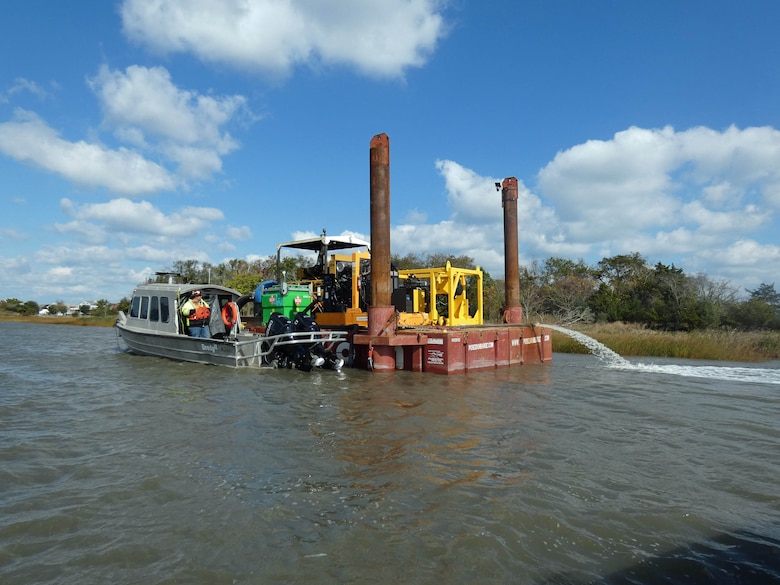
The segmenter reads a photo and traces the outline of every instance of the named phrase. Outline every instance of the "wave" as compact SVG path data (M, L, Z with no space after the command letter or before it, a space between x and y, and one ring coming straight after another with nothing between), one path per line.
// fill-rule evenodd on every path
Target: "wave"
M616 366L616 369L624 369L652 373L656 373L701 378L705 378L732 381L760 383L765 384L780 384L780 369L724 366L709 366L631 363L627 362L626 365Z

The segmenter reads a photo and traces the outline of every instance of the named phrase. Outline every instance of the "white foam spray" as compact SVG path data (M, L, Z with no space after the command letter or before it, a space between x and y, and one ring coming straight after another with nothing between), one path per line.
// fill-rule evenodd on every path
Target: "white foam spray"
M598 341L584 334L561 326L544 324L538 324L534 327L543 327L552 329L563 333L576 340L586 347L590 349L591 353L598 357L608 365L615 367L624 367L632 365L621 356Z
M592 354L599 358L610 368L628 370L702 378L771 384L780 384L780 369L771 368L716 366L634 363L630 362L598 341L580 332L556 325L537 324L534 326L549 328L568 335L590 349Z

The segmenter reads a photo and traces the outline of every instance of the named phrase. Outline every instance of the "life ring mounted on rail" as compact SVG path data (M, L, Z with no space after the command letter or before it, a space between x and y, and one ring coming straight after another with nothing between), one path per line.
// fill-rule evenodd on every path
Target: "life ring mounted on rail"
M231 329L235 325L239 318L239 311L238 307L236 303L231 301L225 304L222 309L222 319L224 324L227 329Z

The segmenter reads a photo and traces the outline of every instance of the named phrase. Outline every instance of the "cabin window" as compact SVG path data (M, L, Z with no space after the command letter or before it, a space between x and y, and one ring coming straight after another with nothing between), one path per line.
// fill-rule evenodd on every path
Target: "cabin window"
M137 318L139 317L140 309L140 303L141 299L137 296L132 298L132 303L130 311L130 317Z
M141 309L139 317L141 319L147 319L148 317L149 301L149 297L143 296L141 303Z
M160 297L160 320L165 323L169 322L170 315L169 306L169 297Z
M159 318L160 314L159 307L159 298L156 296L151 296L151 303L149 316L149 320L156 322L160 320Z

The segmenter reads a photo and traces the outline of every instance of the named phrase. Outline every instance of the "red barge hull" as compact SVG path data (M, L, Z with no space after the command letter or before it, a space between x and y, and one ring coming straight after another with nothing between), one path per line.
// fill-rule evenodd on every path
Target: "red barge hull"
M441 374L461 374L483 370L533 364L548 363L552 361L551 330L527 325L510 325L506 324L469 327L417 328L410 330L398 330L394 336L381 335L355 334L352 340L354 347L354 367L386 370L390 369ZM385 356L385 363L377 364L377 355Z

